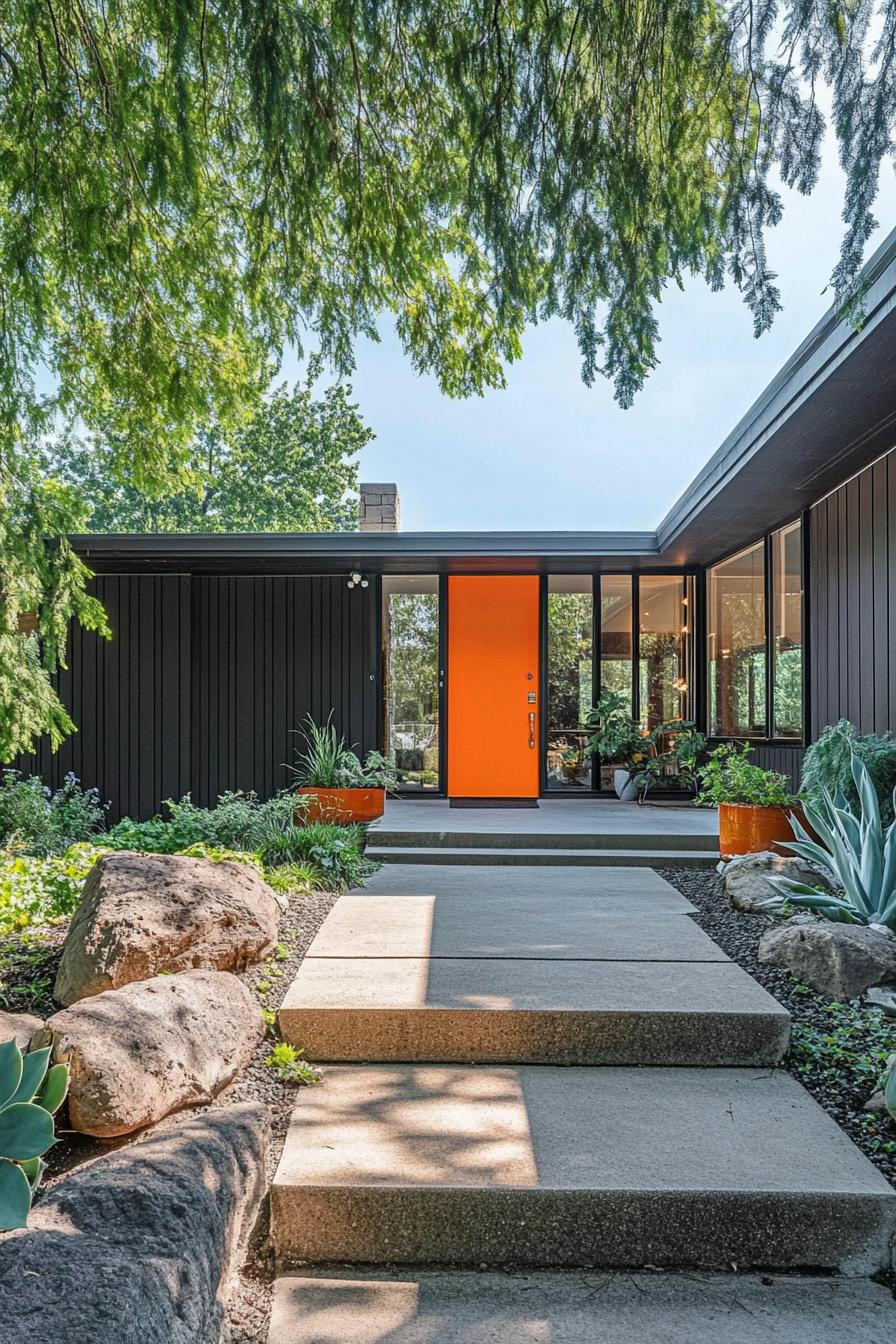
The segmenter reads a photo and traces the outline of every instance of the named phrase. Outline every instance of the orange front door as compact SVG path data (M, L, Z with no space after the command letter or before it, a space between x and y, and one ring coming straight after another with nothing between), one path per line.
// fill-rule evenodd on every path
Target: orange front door
M448 791L449 797L480 798L536 798L539 792L539 580L537 576L451 576L448 581L448 726L447 739Z

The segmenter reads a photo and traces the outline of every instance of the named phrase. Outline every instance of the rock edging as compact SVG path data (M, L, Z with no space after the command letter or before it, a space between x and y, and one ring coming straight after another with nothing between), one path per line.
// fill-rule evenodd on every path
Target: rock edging
M94 1160L65 1178L36 1204L29 1229L0 1238L0 1344L33 1344L39 1337L60 1344L219 1344L224 1320L224 1297L228 1281L258 1213L266 1188L266 1162L271 1126L270 1110L256 1103L244 1103L170 1120L126 1149Z

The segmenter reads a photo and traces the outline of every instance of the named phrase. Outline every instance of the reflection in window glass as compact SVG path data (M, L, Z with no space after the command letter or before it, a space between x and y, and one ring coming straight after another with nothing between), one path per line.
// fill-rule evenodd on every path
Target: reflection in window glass
M712 736L766 736L765 574L764 544L760 542L707 571L707 643L709 730Z
M437 576L388 576L383 578L383 660L385 719L385 754L395 756L402 789L419 790L438 790L439 783L439 585Z
M591 784L591 757L584 754L588 736L580 728L591 707L593 695L593 597L591 576L550 575L548 581L547 613L547 782L550 788L588 788Z
M803 720L802 685L802 559L801 526L798 521L772 534L773 616L773 677L774 735L784 737L801 737Z
M639 670L640 718L645 727L650 728L661 722L689 717L690 675L692 639L693 580L684 576L645 576L640 577L639 598Z
M633 693L632 632L633 612L632 575L602 575L600 581L600 692L614 691L624 694L631 704ZM612 790L615 764L600 762L600 789Z

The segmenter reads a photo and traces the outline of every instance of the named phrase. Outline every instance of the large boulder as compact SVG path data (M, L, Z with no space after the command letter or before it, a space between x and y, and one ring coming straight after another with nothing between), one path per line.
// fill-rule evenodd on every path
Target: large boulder
M245 864L175 855L140 854L124 852L101 857L89 874L65 943L54 992L55 999L65 1005L166 971L173 972L194 968L240 971L263 958L276 941L279 907L274 893L253 868Z
M52 1016L45 1025L53 1034L53 1062L70 1062L71 1070L68 1105L69 1123L79 1132L105 1138L134 1132L177 1110L209 1102L247 1066L263 1036L264 1024L258 1006L244 983L228 972L199 970L139 982L87 999Z
M872 986L896 984L896 936L878 928L821 921L813 924L794 924L790 922L766 932L759 943L758 955L760 962L776 965L789 971L802 983L828 998L842 1000L857 998Z
M226 1288L263 1199L271 1114L262 1106L251 1102L173 1120L131 1145L83 1166L44 1193L34 1207L28 1230L10 1234L0 1241L0 1344L34 1344L41 1339L59 1344L219 1344L223 1330Z
M19 1014L4 1012L0 1012L0 1042L6 1042L13 1038L23 1051L27 1049L34 1034L42 1028L42 1020L30 1014Z
M765 904L777 894L768 881L768 877L783 877L834 893L837 887L830 874L820 866L798 856L785 856L769 851L762 851L736 857L723 865L722 871L727 896L733 908L750 913L770 913Z

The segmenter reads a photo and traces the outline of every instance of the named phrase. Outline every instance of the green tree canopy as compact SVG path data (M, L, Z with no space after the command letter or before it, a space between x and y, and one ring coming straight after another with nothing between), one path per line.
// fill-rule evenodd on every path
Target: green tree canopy
M187 459L188 481L170 495L153 496L120 479L111 467L109 447L66 436L53 449L51 471L90 502L87 530L98 532L285 532L349 530L357 526L357 454L374 437L349 399L350 390L343 385L330 386L319 400L314 398L312 378L291 392L284 386L264 400L247 425L227 433L208 429L199 433Z
M450 395L500 384L529 321L558 314L576 328L586 382L604 373L627 405L656 361L655 307L666 284L700 274L717 287L728 277L741 289L760 333L780 303L762 241L782 211L772 172L803 192L815 185L824 126L816 95L820 82L832 89L833 122L846 172L845 239L832 279L839 299L852 302L882 159L892 151L896 77L896 5L883 2L871 40L876 0L580 0L357 0L5 0L0 21L0 502L24 523L2 561L1 688L51 672L59 649L54 626L77 606L81 572L64 544L44 555L42 537L68 525L78 502L37 498L28 473L38 436L55 412L74 417L113 447L111 465L137 487L153 489L188 462L198 431L214 422L226 433L239 424L265 369L287 344L310 339L341 372L351 368L353 340L390 314L414 366L432 372ZM42 637L27 657L12 635L27 604L37 607ZM8 744L25 744L11 696L1 692Z

